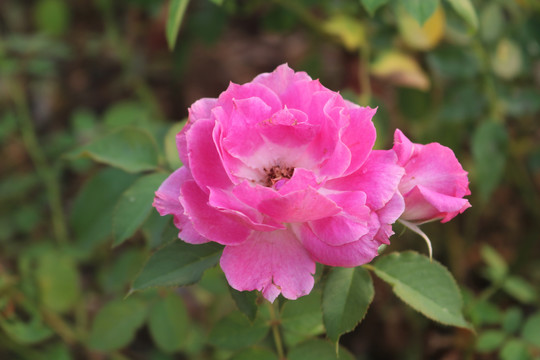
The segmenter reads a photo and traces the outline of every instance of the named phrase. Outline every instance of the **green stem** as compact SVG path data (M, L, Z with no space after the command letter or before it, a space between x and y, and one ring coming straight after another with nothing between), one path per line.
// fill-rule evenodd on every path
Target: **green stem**
M45 186L47 198L50 206L54 235L59 244L65 244L68 239L68 235L67 228L61 202L61 193L60 188L55 170L49 165L37 138L36 132L25 94L20 84L13 84L11 93L24 144L26 149L34 164L36 171L43 182Z
M123 64L124 73L124 77L131 87L132 86L135 94L140 100L148 106L154 116L160 120L165 118L159 102L152 90L143 77L139 76L139 71L132 69L133 57L133 53L129 45L121 35L114 17L114 2L104 1L100 7L105 25L108 40L117 52Z
M371 50L368 41L360 48L359 59L359 81L361 89L361 94L359 98L360 104L362 106L366 106L370 105L371 100L372 96L372 92L370 78L370 62Z
M373 272L375 271L375 267L373 265L369 264L363 264L365 265L360 265L364 268L368 270Z
M66 323L62 317L55 313L44 308L42 308L41 313L45 321L62 339L65 344L71 345L77 342L77 336L72 328Z
M499 123L503 123L504 119L504 113L496 91L496 87L495 80L491 71L491 65L490 54L486 50L483 45L477 37L473 47L483 63L483 82L484 90L488 100L489 108L489 114L491 119Z
M18 359L23 359L27 360L40 358L41 355L39 351L34 350L28 346L21 345L16 343L3 334L0 334L0 349L16 354Z
M430 262L432 262L432 247L431 242L427 235L415 224L405 220L399 218L398 222L399 222L406 227L417 234L422 237L426 244L427 245L429 254Z
M273 304L268 302L270 314L271 322L271 326L274 340L279 359L280 360L284 360L286 359L279 329L280 321L276 311L274 307L278 304L277 303Z

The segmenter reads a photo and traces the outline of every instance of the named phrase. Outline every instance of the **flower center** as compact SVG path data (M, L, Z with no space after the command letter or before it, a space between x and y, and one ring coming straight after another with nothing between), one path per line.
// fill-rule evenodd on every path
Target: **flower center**
M292 176L295 168L291 167L274 166L268 169L263 167L263 169L266 175L265 179L263 181L263 185L269 187L274 187L277 191L286 181L286 179L290 179Z

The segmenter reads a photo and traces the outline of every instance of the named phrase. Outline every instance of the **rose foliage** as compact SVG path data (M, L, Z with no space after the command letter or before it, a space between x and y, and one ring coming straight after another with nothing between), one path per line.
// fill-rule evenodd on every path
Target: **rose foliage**
M464 196L469 194L467 175L450 149L437 143L422 145L411 143L400 130L396 130L394 148L389 150L373 150L376 134L372 118L377 110L351 103L302 72L295 72L284 63L271 73L261 74L248 84L238 85L233 83L217 98L204 98L194 103L189 110L189 121L176 138L180 158L184 165L169 176L157 190L154 205L161 215L172 214L181 239L188 243L199 244L211 241L225 245L220 264L230 285L240 291L259 290L271 302L280 294L291 300L309 293L313 287L316 262L330 266L353 267L370 262L376 255L380 245L389 243L393 224L400 218L416 224L438 219L445 223L470 206Z

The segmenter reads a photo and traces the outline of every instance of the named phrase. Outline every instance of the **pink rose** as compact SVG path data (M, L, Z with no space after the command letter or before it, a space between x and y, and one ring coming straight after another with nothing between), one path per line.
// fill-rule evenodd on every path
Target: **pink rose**
M467 175L456 158L452 150L437 143L424 145L412 143L399 129L395 131L393 149L397 154L400 165L404 167L405 173L399 185L399 191L405 199L405 210L401 217L404 220L418 224L439 219L443 222L448 221L471 206L467 199L462 198L470 194Z
M161 215L172 214L183 241L195 244L212 241L225 245L220 264L230 285L237 290L258 290L272 302L280 293L286 298L295 299L310 292L314 283L315 262L335 266L353 267L369 262L376 256L378 247L388 241L394 223L404 211L404 201L397 189L404 172L398 164L396 152L372 150L376 135L371 119L376 110L350 103L303 72L295 72L286 65L281 65L273 72L259 75L252 82L242 85L232 84L216 99L200 99L189 110L189 121L177 137L179 154L184 166L174 172L157 190L154 205Z

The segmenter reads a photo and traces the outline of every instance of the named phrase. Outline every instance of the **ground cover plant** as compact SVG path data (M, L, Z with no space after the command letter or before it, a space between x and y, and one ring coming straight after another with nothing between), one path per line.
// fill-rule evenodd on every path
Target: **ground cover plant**
M540 7L536 1L429 0L251 1L229 0L114 1L6 0L0 4L0 134L2 156L0 190L0 359L283 359L540 359L539 253L540 213Z

